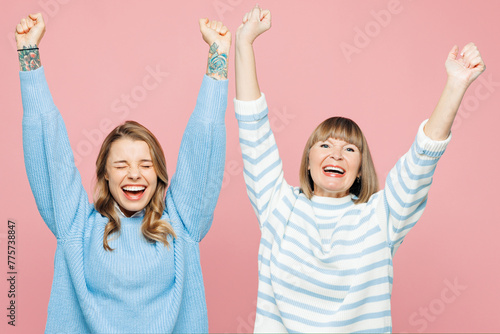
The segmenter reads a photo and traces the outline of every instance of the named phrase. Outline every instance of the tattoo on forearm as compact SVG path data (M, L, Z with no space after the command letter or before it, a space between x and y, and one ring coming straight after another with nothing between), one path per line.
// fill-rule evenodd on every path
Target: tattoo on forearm
M227 59L227 54L218 52L218 45L214 42L210 47L208 61L207 75L217 80L223 80L227 79L227 70L228 66Z
M19 62L21 71L29 71L34 70L40 67L41 67L41 63L40 58L39 51L40 50L37 49L33 50L24 50L18 51ZM23 49L28 49L38 47L35 45L31 45L27 46L23 46Z

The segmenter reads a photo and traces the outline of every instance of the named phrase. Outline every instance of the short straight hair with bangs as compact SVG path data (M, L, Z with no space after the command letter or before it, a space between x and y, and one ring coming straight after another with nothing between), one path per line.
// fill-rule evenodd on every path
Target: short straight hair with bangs
M303 152L299 174L300 184L301 191L310 199L314 194L314 182L312 179L308 168L309 164L309 153L312 146L320 141L325 141L331 138L342 140L354 145L360 150L361 156L360 178L359 183L355 181L350 189L350 193L359 197L355 200L355 204L366 203L372 195L378 191L378 179L373 162L366 139L358 125L350 119L342 117L331 117L322 122L313 132L309 138L306 144Z

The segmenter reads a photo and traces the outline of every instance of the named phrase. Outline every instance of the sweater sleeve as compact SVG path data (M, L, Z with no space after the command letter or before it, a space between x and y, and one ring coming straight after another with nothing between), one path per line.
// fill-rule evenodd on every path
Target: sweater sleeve
M54 104L46 81L43 67L33 71L20 72L20 76L23 110L23 145L25 165L28 178L38 209L43 219L49 228L57 238L64 238L75 224L83 221L90 208L87 195L82 185L80 175L75 165L72 152L64 123L60 113Z
M381 194L377 207L377 213L382 230L386 232L388 244L392 247L394 254L406 235L422 215L427 202L428 193L433 179L433 175L439 159L445 151L448 144L451 139L451 134L446 140L440 141L435 141L426 136L423 129L427 121L424 121L420 126L415 140L409 151L401 158L391 170L386 178L385 187Z
M225 162L226 137L225 118L225 113L227 106L228 80L215 80L205 75L199 92L197 102L184 133L181 143L175 175L173 176L169 191L178 213L190 236L196 241L201 241L208 231L212 223L215 208L221 188Z
M239 138L242 154L244 166L244 177L249 198L252 206L258 218L260 227L262 228L272 210L278 202L291 188L285 181L282 165L275 139L271 129L268 114L268 109L264 94L262 92L261 97L253 101L241 101L234 99L236 117L238 121L239 129Z

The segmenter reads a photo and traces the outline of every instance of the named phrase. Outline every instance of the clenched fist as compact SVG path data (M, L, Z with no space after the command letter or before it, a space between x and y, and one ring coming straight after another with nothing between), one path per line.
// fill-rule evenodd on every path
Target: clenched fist
M245 14L243 18L242 23L237 30L236 35L237 41L238 43L242 42L252 44L258 36L271 28L271 14L269 10L265 10L261 9L257 4L251 11Z
M474 43L468 43L462 50L459 58L458 54L459 48L455 45L449 53L445 65L448 76L448 78L457 82L467 87L484 71L486 67L477 47Z
M203 38L206 43L211 47L215 42L219 47L219 51L228 54L231 44L231 34L227 27L223 23L219 21L211 21L207 18L203 18L199 20L200 29Z
M45 25L41 12L36 14L31 14L27 17L20 20L16 27L15 36L16 38L17 48L20 49L38 46L45 32Z

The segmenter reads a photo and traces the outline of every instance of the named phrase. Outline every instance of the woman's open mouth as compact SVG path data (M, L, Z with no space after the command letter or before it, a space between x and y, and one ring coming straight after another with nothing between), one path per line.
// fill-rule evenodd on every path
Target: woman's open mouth
M121 188L126 198L133 201L141 199L145 191L146 187L144 186L125 186Z
M323 167L323 173L328 176L335 177L343 177L346 171L342 168L338 166L335 166L330 165Z

